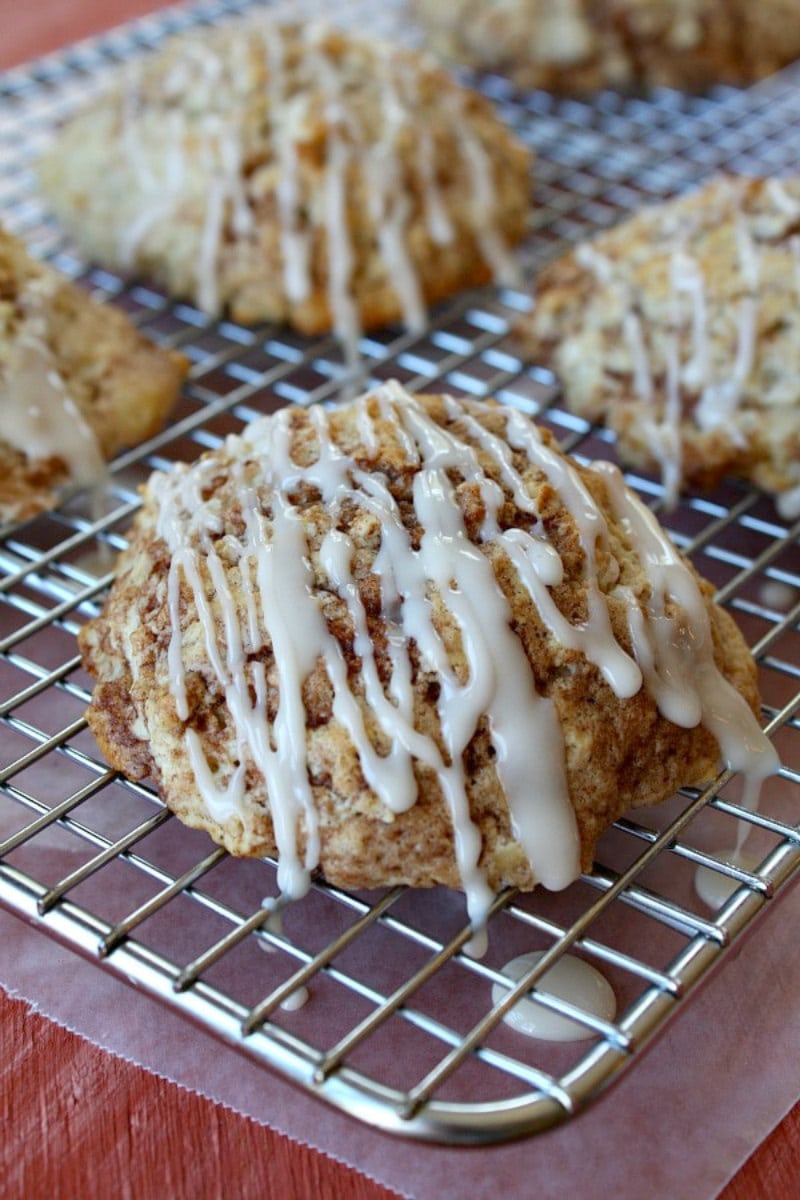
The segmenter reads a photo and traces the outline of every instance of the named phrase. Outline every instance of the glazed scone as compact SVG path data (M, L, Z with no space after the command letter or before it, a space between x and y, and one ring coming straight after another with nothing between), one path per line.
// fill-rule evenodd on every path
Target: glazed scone
M670 500L683 487L712 487L726 474L749 480L779 497L779 506L788 515L800 501L800 178L764 180L720 176L696 192L647 209L546 266L537 282L535 305L521 332L524 352L559 375L567 405L582 417L605 421L617 435L622 458L643 468L661 467Z
M170 809L238 855L278 855L280 891L297 897L317 869L332 883L358 887L446 884L465 888L472 920L484 919L493 890L503 885L564 887L591 864L597 836L630 805L648 805L715 775L721 755L755 781L774 768L774 756L753 715L758 703L754 664L735 625L608 464L589 470L572 465L522 413L489 403L410 395L391 383L345 406L283 409L189 466L152 477L105 609L79 635L85 665L96 679L88 722L109 762L134 779L153 778Z
M40 165L41 184L53 208L89 257L118 269L141 272L215 316L225 308L239 321L282 320L311 335L333 328L350 346L360 330L402 318L410 328L422 328L427 305L457 290L513 274L509 247L525 234L530 191L528 150L497 120L485 98L458 86L431 58L319 25L279 25L262 16L171 40L160 52L131 67L114 90L66 126Z
M794 0L653 0L447 0L412 0L412 8L427 34L430 47L447 59L510 76L521 87L575 93L606 87L625 89L665 86L698 91L716 83L743 85L768 75L800 56L800 9Z
M181 355L160 349L145 338L121 311L97 303L47 264L32 259L20 241L0 228L0 522L24 519L57 505L65 490L103 483L106 462L119 450L156 434L174 405L189 362Z

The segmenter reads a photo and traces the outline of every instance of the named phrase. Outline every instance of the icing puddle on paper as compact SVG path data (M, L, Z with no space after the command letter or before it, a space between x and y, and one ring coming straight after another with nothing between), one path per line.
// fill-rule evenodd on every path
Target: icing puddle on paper
M600 971L573 955L565 955L537 981L536 988L585 1011L590 1016L606 1021L612 1021L616 1012L616 1000L612 987ZM591 1027L544 1006L541 1002L524 996L508 1011L503 1020L518 1032L530 1037L555 1042L579 1041L596 1035ZM538 951L522 955L511 960L501 969L503 974L515 983L542 959L545 951ZM497 1005L505 996L508 989L501 983L494 983L492 990L492 1002Z

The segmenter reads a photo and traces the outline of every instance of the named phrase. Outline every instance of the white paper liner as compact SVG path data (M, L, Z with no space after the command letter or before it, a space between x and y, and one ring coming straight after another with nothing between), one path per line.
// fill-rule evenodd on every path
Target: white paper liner
M570 1124L513 1145L477 1149L448 1149L401 1141L362 1126L280 1079L10 915L0 912L0 985L42 1013L107 1050L326 1153L407 1196L423 1200L451 1193L453 1179L469 1179L472 1196L499 1194L508 1199L614 1196L619 1200L640 1200L644 1179L649 1194L703 1200L714 1197L797 1100L800 1027L796 1019L796 998L800 991L800 963L794 934L800 919L800 890L794 888L734 953L646 1055L618 1085Z

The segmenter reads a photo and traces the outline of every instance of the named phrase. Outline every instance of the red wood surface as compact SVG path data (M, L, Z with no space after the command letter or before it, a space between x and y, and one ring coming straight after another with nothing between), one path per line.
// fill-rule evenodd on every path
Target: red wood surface
M57 49L72 42L167 6L164 0L0 0L0 69L4 69Z
M315 1197L331 1200L392 1200L393 1194L323 1155L116 1058L37 1015L0 990L0 1196L52 1200L103 1197L210 1200L226 1195L286 1199ZM10 66L163 6L163 0L0 0L0 69ZM800 1105L756 1151L725 1190L721 1200L780 1200L798 1195L800 1172Z
M107 1053L30 1011L26 1005L0 991L0 1058L3 1083L0 1101L0 1193L5 1199L50 1200L216 1200L221 1197L339 1200L395 1200L395 1195L320 1154Z

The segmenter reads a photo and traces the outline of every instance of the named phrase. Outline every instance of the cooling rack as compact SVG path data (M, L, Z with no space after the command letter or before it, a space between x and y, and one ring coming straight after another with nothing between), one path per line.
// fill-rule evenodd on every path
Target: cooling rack
M183 349L193 363L180 408L168 430L116 460L101 513L79 497L45 517L1 531L0 560L0 904L253 1058L363 1121L399 1134L452 1143L490 1142L539 1131L574 1115L639 1056L648 1040L691 999L691 992L785 887L800 864L800 631L800 529L779 517L770 501L733 482L660 516L742 627L760 665L764 721L785 766L766 786L758 814L742 808L737 780L725 773L703 793L687 791L654 811L621 820L601 841L594 870L561 895L504 893L495 900L485 957L471 958L462 897L446 890L352 893L320 884L278 919L263 899L276 893L274 863L237 862L171 817L150 787L121 780L105 765L83 722L90 684L76 655L75 632L99 608L136 502L136 488L153 469L186 460L282 403L335 402L344 376L341 353L331 338L309 341L278 327L246 328L168 301L154 287L85 265L44 213L36 193L32 166L56 121L103 84L111 71L173 32L244 10L247 4L217 0L163 12L8 74L0 82L0 214L9 228L94 294L125 309L154 339ZM722 89L700 99L660 90L646 100L601 93L588 102L517 92L496 76L476 80L505 118L537 151L535 208L522 260L528 278L565 243L615 222L640 204L678 191L721 167L760 172L793 167L800 128L800 75L793 69L749 91ZM365 376L374 381L395 377L408 387L497 397L536 415L581 459L614 456L609 437L564 411L552 375L517 358L508 341L509 323L529 303L521 291L485 289L436 308L422 336L393 327L361 339ZM502 1020L503 1011L568 949L601 969L616 990L618 1016L601 1021L536 987L536 1003L577 1020L585 1040L555 1045L523 1037ZM491 993L506 960L533 949L547 952L536 971L494 1006ZM340 19L391 29L398 10L355 2L341 4ZM709 909L694 890L695 871L730 882L730 896ZM658 481L629 473L628 480L655 509L662 505ZM744 822L750 856L746 867L732 865L727 854Z

